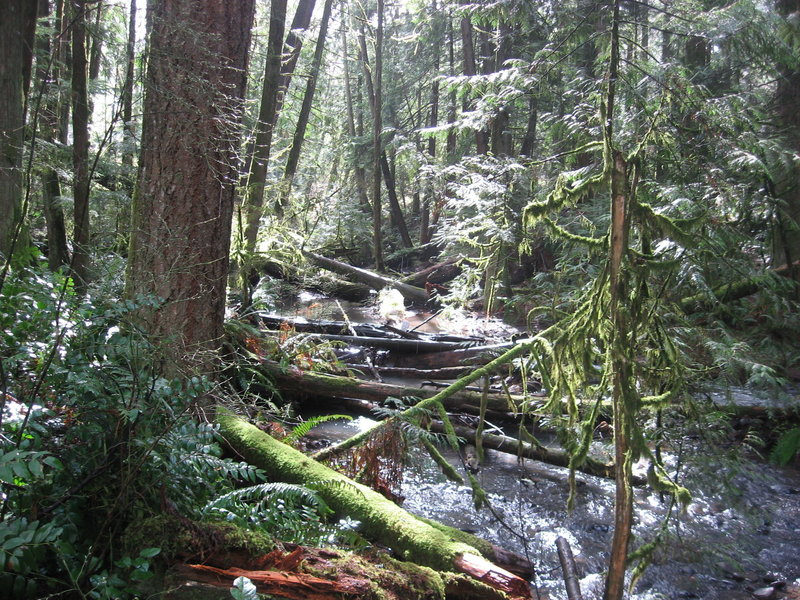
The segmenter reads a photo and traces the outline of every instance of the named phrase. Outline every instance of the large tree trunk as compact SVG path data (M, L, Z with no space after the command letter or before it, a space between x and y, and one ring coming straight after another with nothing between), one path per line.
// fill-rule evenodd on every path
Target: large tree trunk
M90 231L89 208L90 177L89 166L89 126L88 69L86 41L86 0L76 0L73 7L75 12L72 24L72 121L73 143L73 202L74 206L73 253L71 264L71 276L73 277L77 293L81 295L85 292L88 281L89 265L89 235Z
M3 0L0 4L0 69L0 216L0 259L5 258L10 260L16 231L22 220L22 167L25 95L30 77L33 40L31 24L35 24L38 0Z
M240 138L238 125L244 91L248 49L254 12L254 0L241 0L234 3L223 0L155 0L152 6L152 27L144 109L140 179L133 209L133 222L126 293L131 299L143 295L160 299L158 307L141 311L139 317L146 330L165 344L163 355L178 362L176 366L196 364L209 370L214 361L205 351L218 348L222 337L234 190L238 174L237 153Z
M348 516L361 522L361 532L367 538L390 547L400 556L407 560L436 569L465 573L495 588L504 591L513 599L531 598L530 589L526 581L485 559L476 547L454 539L447 530L433 526L408 513L391 501L369 488L357 483L288 446L274 439L254 426L228 413L220 413L217 417L221 435L234 452L252 464L264 470L272 479L297 484L306 484L314 482L342 482L338 485L324 485L317 492L336 513Z

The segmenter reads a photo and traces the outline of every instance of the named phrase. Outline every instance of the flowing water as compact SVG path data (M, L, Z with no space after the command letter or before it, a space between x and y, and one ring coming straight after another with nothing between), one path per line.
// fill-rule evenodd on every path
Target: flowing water
M641 600L698 598L712 600L752 598L751 592L774 584L777 598L785 595L785 590L800 585L800 475L797 470L776 468L756 462L739 464L740 472L723 486L717 485L728 473L717 473L715 494L705 494L700 486L709 473L699 474L690 484L694 498L686 513L676 514L653 557L653 562L640 580L632 597ZM582 579L581 586L585 599L600 598L613 528L614 482L578 473L577 500L573 512L566 511L568 492L566 470L530 460L520 464L514 456L489 450L477 477L489 495L492 510L474 508L470 488L447 481L433 461L419 452L406 470L402 492L407 510L473 533L500 546L529 557L536 570L535 585L541 598L566 599L554 540L561 535L569 541ZM635 491L636 540L653 540L669 511L669 503L646 489ZM332 440L345 439L373 421L361 416L350 422L328 422L317 427L314 434ZM462 461L454 452L443 451L451 463L459 467Z
M691 489L693 501L683 513L659 495L644 488L635 490L636 546L663 531L662 541L631 596L637 600L676 599L739 600L753 597L753 591L768 597L800 598L800 473L795 467L779 468L766 464L758 456L730 458L727 451L733 444L712 445L700 438L683 440L680 454L665 456L665 463L672 471L680 464L684 484ZM432 460L419 452L406 470L402 492L405 509L467 531L530 558L536 572L534 597L557 599L566 598L554 540L561 536L569 541L580 574L584 599L600 598L613 528L614 482L587 475L577 474L577 499L574 510L567 512L568 491L566 470L530 460L519 463L515 456L488 450L478 477L489 497L492 509L474 510L470 488L447 481ZM374 321L375 309L337 303L311 296L293 310L296 315L312 319L341 319L342 309L352 321ZM372 422L361 416L350 422L328 422L315 429L315 436L333 441L344 439ZM483 325L458 323L459 334L503 329L476 318ZM461 459L456 453L443 451L452 464L461 466ZM597 452L613 452L602 440L594 445ZM410 313L407 317L421 321L427 316ZM736 390L735 395L748 398L747 390ZM447 323L427 324L429 328L447 327ZM667 516L671 516L668 527L662 528ZM773 587L773 597L764 590Z

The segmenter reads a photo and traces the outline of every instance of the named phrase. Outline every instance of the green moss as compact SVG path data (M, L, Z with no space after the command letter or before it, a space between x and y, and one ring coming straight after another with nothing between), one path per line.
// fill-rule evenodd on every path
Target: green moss
M184 556L201 556L221 550L242 550L252 555L266 554L275 547L272 539L261 533L241 528L231 523L219 522L195 522L169 515L160 515L137 522L127 529L123 537L123 547L126 555L135 556L143 549L149 547L161 548L160 558L169 560Z
M346 515L362 523L362 534L367 538L392 548L401 558L439 570L452 570L454 559L463 554L481 554L475 547L453 539L438 529L423 522L374 491L357 483L308 457L296 450L275 440L254 426L235 416L220 410L217 419L220 425L220 433L234 450L250 463L263 469L274 479L290 483L305 484L327 481L342 481L345 485L329 485L320 489L319 494L338 515Z

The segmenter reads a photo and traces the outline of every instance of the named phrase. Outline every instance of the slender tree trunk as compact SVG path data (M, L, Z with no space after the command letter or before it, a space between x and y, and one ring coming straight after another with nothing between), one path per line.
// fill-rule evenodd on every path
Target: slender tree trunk
M377 20L374 68L370 70L363 24L360 29L359 40L361 60L373 118L373 187L372 192L373 224L373 254L376 270L381 272L384 268L382 242L382 213L381 194L382 118L382 68L384 1L378 0L377 9Z
M77 0L73 3L75 11L72 26L72 84L71 88L72 98L73 164L74 173L73 188L74 209L73 252L71 267L71 272L78 294L82 295L85 291L88 282L89 264L89 235L90 231L89 208L90 175L89 170L89 131L88 68L86 52L86 0Z
M145 92L139 184L133 207L133 221L125 295L131 298L142 296L160 299L157 307L141 310L137 317L154 341L161 340L160 353L168 373L176 374L183 367L196 367L206 373L214 372L214 353L222 339L234 194L238 171L239 123L242 109L250 34L254 13L254 0L154 0L149 18L152 25Z
M277 214L282 215L288 207L293 180L296 173L308 123L310 116L323 56L332 7L333 0L325 0L319 33L302 103L295 132L284 172L283 182L281 188L280 202L276 208Z
M124 167L124 175L122 179L122 185L129 199L133 197L135 183L134 160L135 152L134 148L135 136L133 117L133 97L135 77L135 57L137 0L130 0L130 4L126 50L125 73L121 94L123 134L123 144L121 160ZM130 220L130 200L120 206L117 219L117 246L120 252L126 252L129 242Z
M51 270L55 270L69 263L64 214L61 205L61 186L58 174L52 167L45 167L41 174L42 202L46 225L48 246L48 265ZM47 81L58 81L60 74L60 66L56 56L49 60L45 59L53 54L49 31L38 33L37 40L38 55L36 80L40 85L49 87ZM58 127L59 102L57 98L43 102L39 112L39 136L43 141L52 143L59 138ZM39 0L39 18L49 20L51 14L49 0ZM43 96L51 97L54 95L47 89L43 89Z
M381 167L383 176L387 190L387 194L389 198L390 209L394 224L397 228L405 248L413 248L413 243L409 234L398 198L396 190L394 173L391 171L385 150L381 156Z
M277 117L277 100L281 77L282 50L284 42L287 0L274 0L270 5L270 24L260 107L252 156L248 158L250 169L247 185L245 204L246 208L245 249L246 253L251 254L255 251L260 220L263 215L263 200L273 133Z
M536 97L531 93L529 100L529 106L528 119L520 150L520 155L527 157L532 158L535 146L538 116L538 111Z
M612 333L609 353L613 371L612 403L613 407L615 462L617 466L615 500L614 532L611 545L609 567L603 596L604 600L621 600L624 594L626 565L633 521L632 467L631 436L634 416L629 406L631 396L636 393L631 387L631 365L633 361L629 336L629 309L624 305L626 297L623 268L628 249L628 234L629 228L628 209L630 192L627 176L627 166L623 153L614 147L613 130L616 85L619 61L619 0L614 0L611 27L610 54L605 105L601 110L607 159L611 161L611 230L609 256L610 314Z
M460 22L462 42L463 74L466 76L475 76L477 72L473 36L474 30L469 16L463 16ZM475 133L476 147L477 154L487 154L489 150L487 135L485 131L477 129Z
M89 80L94 81L99 77L102 55L102 47L104 36L101 30L102 17L104 5L101 1L94 7L95 15L94 23L91 32L91 49L89 52L89 63L88 70Z
M357 133L350 76L350 70L348 56L348 45L346 21L343 17L341 25L341 40L343 56L345 95L347 115L347 128L348 134L351 140L356 138ZM356 164L353 168L355 179L355 184L360 206L366 209L369 209L369 201L367 193L366 179L363 167Z
M32 52L31 21L34 25L37 6L36 0L3 0L0 4L0 80L0 216L0 262L4 258L10 260L13 247L16 243L18 226L21 228L23 188L22 168L25 110L25 98L30 77Z
M431 87L429 101L430 107L429 112L428 125L431 129L438 125L439 102L439 82L438 78L439 74L440 63L438 43L434 39L434 60L433 65L434 77ZM435 203L433 186L427 186L422 204L420 218L420 243L425 244L429 242L431 238L430 215L432 205ZM432 136L428 138L427 149L427 153L432 164L435 161L436 155L436 139ZM437 9L436 0L433 0L431 8L434 13Z
M777 195L783 203L778 207L773 246L773 261L777 267L783 264L790 265L793 279L800 280L800 269L796 265L800 255L800 166L796 161L787 161L788 165L775 184ZM775 109L779 126L786 136L790 150L797 154L800 150L800 76L800 67L796 63L780 67L775 100ZM797 20L800 15L800 0L778 0L776 5L779 15L787 20L787 30L792 31L797 35ZM788 23L793 20L794 26Z

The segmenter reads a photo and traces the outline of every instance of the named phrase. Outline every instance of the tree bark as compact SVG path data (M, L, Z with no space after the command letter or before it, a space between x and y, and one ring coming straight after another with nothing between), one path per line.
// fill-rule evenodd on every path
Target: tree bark
M163 344L160 349L171 372L193 365L210 372L215 363L209 350L217 349L222 339L234 191L238 172L239 121L244 91L247 55L254 12L254 0L243 0L233 3L222 0L156 0L152 7L152 26L144 108L140 181L133 209L133 223L126 288L128 298L153 297L160 299L158 307L140 310L138 317L144 329Z
M70 259L67 244L66 228L63 209L61 203L61 183L57 172L51 167L45 167L41 174L42 203L46 226L48 247L47 251L48 265L52 271L69 264ZM37 43L38 55L36 81L44 87L42 96L55 97L55 99L45 101L39 111L39 136L43 141L52 143L60 138L58 116L60 112L59 96L49 91L48 81L59 81L61 68L56 49L52 47L49 32L45 31L37 34ZM39 19L49 20L51 13L49 0L39 0ZM49 57L49 61L44 60Z
M23 192L22 159L23 154L25 98L31 70L32 42L29 38L31 20L35 24L37 0L3 0L0 4L0 119L0 215L0 259L10 260L13 249L17 242L17 230L22 224L22 204Z
M280 193L280 201L276 207L277 214L282 215L288 207L292 184L297 170L306 130L309 120L323 56L332 7L333 0L325 0L319 33L311 66L307 81L299 116L284 172L283 180Z
M90 254L89 242L90 226L89 200L90 186L89 157L89 122L90 114L88 92L88 74L86 26L87 7L86 0L74 0L74 17L72 23L72 83L71 88L72 100L73 166L74 171L73 188L74 217L73 241L73 252L70 270L78 295L84 295L88 283Z

